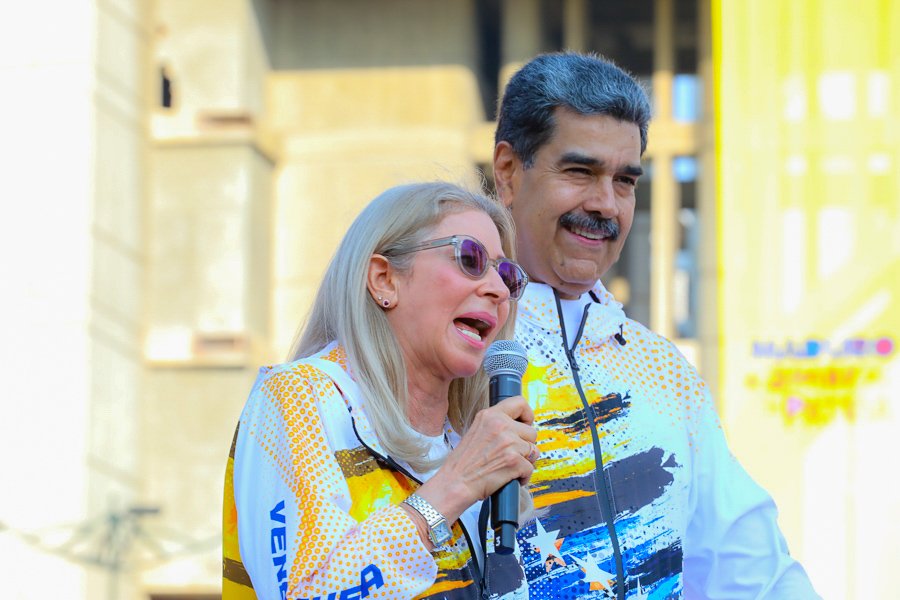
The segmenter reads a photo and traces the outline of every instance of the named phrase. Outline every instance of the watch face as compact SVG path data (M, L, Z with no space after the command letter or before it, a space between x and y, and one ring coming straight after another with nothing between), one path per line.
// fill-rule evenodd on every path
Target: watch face
M441 521L431 528L432 540L435 546L442 546L451 540L452 534L450 529L446 521L442 519Z

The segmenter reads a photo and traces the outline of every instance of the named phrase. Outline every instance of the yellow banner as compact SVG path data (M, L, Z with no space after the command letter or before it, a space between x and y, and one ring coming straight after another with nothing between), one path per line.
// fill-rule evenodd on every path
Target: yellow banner
M794 554L802 559L818 591L827 599L896 598L896 585L888 585L900 558L900 416L900 76L900 3L887 0L712 0L717 135L717 192L722 415L733 449L752 475L773 494L781 510L781 524Z

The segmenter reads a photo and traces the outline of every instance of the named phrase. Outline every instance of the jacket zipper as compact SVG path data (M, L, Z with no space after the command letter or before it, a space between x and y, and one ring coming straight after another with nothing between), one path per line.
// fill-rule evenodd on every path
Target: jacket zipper
M606 520L607 528L611 543L613 547L617 581L616 596L618 600L625 600L625 589L626 585L624 567L614 520L614 515L605 473L601 447L598 434L594 425L596 421L594 412L587 400L580 381L579 370L574 351L582 335L587 319L590 304L585 305L581 321L573 343L569 344L567 339L564 318L559 294L554 288L554 293L559 317L565 353L572 373L574 383L589 421L597 468L596 473L600 480L598 485L600 500L601 514Z
M368 451L372 455L376 458L421 486L424 483L410 473L403 467L396 462L393 458L387 455L382 455L369 446L362 438L359 434L352 414L350 414L351 422L354 433L358 440ZM481 587L480 596L484 599L488 598L485 577L485 572L479 563L477 554L469 533L464 522L460 518L455 522L458 522L469 547L473 565L476 572L477 579L481 582ZM487 558L486 548L484 560L486 564Z

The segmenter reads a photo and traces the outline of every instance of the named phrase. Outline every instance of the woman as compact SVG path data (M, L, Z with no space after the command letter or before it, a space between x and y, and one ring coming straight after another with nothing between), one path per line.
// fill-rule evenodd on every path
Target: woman
M224 598L306 598L421 597L476 598L482 591L477 521L480 502L512 478L527 483L537 456L531 410L520 396L486 409L486 377L479 367L491 341L512 334L511 301L521 295L528 278L511 259L512 225L507 213L492 201L444 182L398 186L377 197L351 225L327 270L310 315L287 364L262 369L241 416L226 480ZM514 590L522 577L503 577L506 592Z

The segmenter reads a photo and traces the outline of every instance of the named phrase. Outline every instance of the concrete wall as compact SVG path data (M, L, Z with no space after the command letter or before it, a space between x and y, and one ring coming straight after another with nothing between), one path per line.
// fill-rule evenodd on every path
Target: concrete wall
M158 33L152 59L157 68L164 66L172 81L173 101L171 108L157 107L152 114L149 199L147 212L148 246L144 356L146 365L144 398L139 411L141 427L142 494L161 509L159 539L167 546L167 559L141 572L140 585L149 594L218 593L221 575L221 509L225 462L239 414L259 365L269 360L273 159L261 125L265 76L269 67L256 10L248 0L159 0L155 2L154 27Z
M273 25L272 58L273 68L280 70L439 65L460 65L475 70L479 59L475 22L475 0L380 0L376 3L366 0L305 0L301 2L289 0L272 0Z
M278 357L286 354L297 327L307 313L326 265L350 223L366 203L391 185L418 180L447 179L476 186L475 165L470 149L471 140L484 117L473 72L459 67L422 68L279 72L270 76L268 83L269 126L283 141L280 164L277 175L275 203L273 309L273 347Z

